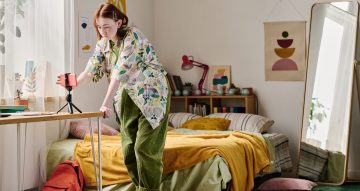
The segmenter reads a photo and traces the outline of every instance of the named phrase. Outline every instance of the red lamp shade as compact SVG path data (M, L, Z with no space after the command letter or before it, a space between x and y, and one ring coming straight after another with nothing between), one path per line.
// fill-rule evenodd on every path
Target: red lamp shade
M188 56L184 55L182 57L183 62L181 67L183 71L184 70L189 70L193 68L193 63L190 61Z
M184 55L182 57L183 62L181 66L182 70L189 70L193 68L193 66L196 66L204 69L203 75L202 76L198 84L198 88L201 92L203 95L203 90L202 86L204 82L206 76L209 69L209 66L206 64L201 63L194 60L192 56L188 56Z

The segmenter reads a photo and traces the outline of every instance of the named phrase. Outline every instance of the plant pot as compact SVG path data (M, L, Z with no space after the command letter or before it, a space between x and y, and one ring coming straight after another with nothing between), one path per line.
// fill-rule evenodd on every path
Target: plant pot
M14 105L24 105L28 106L28 104L29 100L27 99L21 99L15 98L14 101Z

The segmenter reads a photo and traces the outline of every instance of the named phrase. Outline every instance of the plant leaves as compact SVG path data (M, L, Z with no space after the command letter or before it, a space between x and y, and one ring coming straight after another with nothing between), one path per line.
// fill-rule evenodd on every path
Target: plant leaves
M4 22L3 21L0 25L0 31L2 31L3 30L5 25L4 26Z
M0 42L4 43L5 41L5 35L2 33L0 33Z
M19 27L17 25L16 28L16 37L20 38L21 36L21 31Z
M3 45L1 45L0 48L1 53L4 54L5 52L5 46Z

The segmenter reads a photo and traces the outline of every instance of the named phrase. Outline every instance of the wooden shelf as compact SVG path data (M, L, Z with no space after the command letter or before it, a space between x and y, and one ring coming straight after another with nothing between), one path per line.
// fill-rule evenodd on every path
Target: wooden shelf
M251 113L255 114L255 95L243 96L238 95L228 96L223 96L212 95L208 96L173 96L171 97L172 103L172 105L181 102L180 104L183 104L183 109L177 109L177 111L171 111L174 112L188 112L189 110L189 105L196 102L206 102L210 107L210 113L214 113L214 107L230 107L229 103L224 103L227 102L232 102L231 106L236 106L234 105L240 106L245 108L245 113Z

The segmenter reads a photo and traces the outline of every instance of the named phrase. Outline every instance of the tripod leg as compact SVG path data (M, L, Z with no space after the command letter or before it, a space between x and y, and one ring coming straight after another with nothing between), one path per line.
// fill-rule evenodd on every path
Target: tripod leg
M66 107L69 103L66 103L62 108L57 111L57 113L58 113Z
M68 112L71 114L73 114L73 111L72 104L73 103L69 102L68 107Z
M77 106L72 103L69 103L80 113L82 113L82 111L77 107L75 107Z

